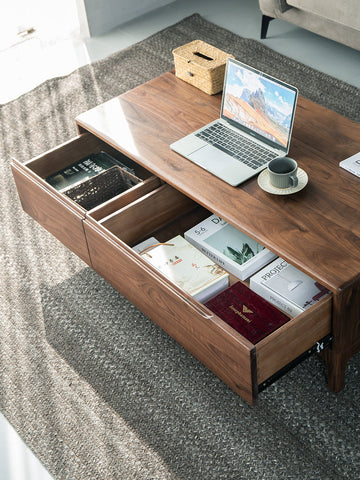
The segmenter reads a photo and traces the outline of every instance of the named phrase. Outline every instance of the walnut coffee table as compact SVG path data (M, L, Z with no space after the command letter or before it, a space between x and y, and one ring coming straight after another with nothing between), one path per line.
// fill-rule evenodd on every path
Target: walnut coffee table
M234 188L169 149L171 143L218 117L220 108L221 95L209 96L175 77L174 72L169 72L79 116L76 120L79 136L56 149L24 164L14 161L13 171L23 208L85 261L147 315L250 403L254 403L259 392L271 378L324 338L332 338L331 344L322 352L327 367L329 387L336 392L343 389L346 363L360 349L360 179L340 168L338 162L360 150L360 125L301 97L298 102L290 153L310 179L304 190L289 196L270 195L259 188L256 177ZM211 213L217 214L328 288L332 294L296 317L254 346L201 304L173 285L132 250L131 246L152 234L164 242L207 216ZM106 150L134 164L145 181L127 194L118 196L88 212L47 184L43 179L58 169L95 150Z

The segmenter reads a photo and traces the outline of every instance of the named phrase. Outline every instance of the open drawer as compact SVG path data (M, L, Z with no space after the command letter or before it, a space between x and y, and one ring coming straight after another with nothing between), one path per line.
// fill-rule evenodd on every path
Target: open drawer
M84 133L60 146L24 163L14 160L12 164L12 169L14 178L23 209L39 223L82 259L90 265L90 260L82 223L87 210L71 198L52 187L45 179L50 175L93 153L104 151L135 171L135 175L143 180L132 188L117 196L121 201L120 205L131 202L161 184L160 180L153 176L149 172L114 149L96 137L88 133ZM103 203L110 204L111 199ZM114 208L119 208L115 201ZM109 206L107 212L111 211Z
M98 212L94 216L90 211L86 216L84 227L93 268L143 312L247 401L253 404L258 394L259 386L331 332L331 296L327 297L298 316L294 318L256 344L250 342L199 302L171 282L130 247L151 236L155 236L160 242L164 242L177 235L182 235L188 229L210 215L208 211L170 186L165 184L127 205L103 217Z

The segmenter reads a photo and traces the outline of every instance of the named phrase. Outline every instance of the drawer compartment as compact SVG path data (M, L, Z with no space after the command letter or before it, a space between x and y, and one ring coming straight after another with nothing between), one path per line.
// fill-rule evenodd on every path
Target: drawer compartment
M129 203L161 184L160 180L153 176L147 171L116 151L96 137L88 133L84 133L68 142L25 163L14 160L12 164L12 169L14 178L23 209L39 223L88 264L90 264L90 260L82 222L88 211L65 194L52 187L45 179L50 175L93 153L104 151L116 158L129 167L135 170L135 175L142 180L136 186L105 202L107 210L103 210L108 214L112 211L112 203L115 209L125 202Z
M135 305L247 401L253 404L257 396L259 385L330 332L331 296L325 299L290 321L255 345L250 342L204 306L171 282L130 247L151 236L155 236L161 242L165 242L174 236L181 235L189 228L210 215L208 211L168 185L164 185L136 201L103 218L94 218L90 212L84 222L84 226L93 268Z
M128 246L142 240L145 232L154 233L157 238L162 241L178 233L179 228L186 228L186 222L195 221L209 213L169 186L165 185L147 195L142 201L136 202L101 222L94 222L90 217L85 220L84 225L93 267L101 275L110 283L178 342L241 395L250 401L255 396L253 391L255 366L252 345L190 296L169 281ZM178 222L171 222L176 218Z

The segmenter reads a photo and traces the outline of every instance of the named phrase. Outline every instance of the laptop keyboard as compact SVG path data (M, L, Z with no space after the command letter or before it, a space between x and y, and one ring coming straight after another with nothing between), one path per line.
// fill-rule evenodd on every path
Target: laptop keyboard
M267 150L267 149L237 133L220 123L215 123L209 127L195 134L199 138L219 149L252 168L256 169L268 163L271 159L276 157L276 154L272 151Z

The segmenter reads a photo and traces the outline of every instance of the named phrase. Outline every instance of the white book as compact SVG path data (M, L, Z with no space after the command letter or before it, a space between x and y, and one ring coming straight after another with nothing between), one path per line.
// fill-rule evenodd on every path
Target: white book
M154 248L159 244L159 242L155 237L151 237L147 239L136 245L132 247L136 252L140 254L144 251L148 251Z
M276 255L242 232L231 225L221 218L216 215L211 216L187 231L184 235L186 239L199 249L206 255L226 270L241 280L244 280L273 260Z
M203 254L181 236L176 236L165 243L161 244L150 250L141 254L143 258L164 274L167 278L194 297L198 301L203 303L229 286L229 274Z
M292 317L301 313L329 293L328 290L310 277L281 258L277 258L276 260L250 278L250 288L255 292L279 308Z
M341 167L347 170L357 176L360 177L360 152L344 160L339 163L340 167Z

